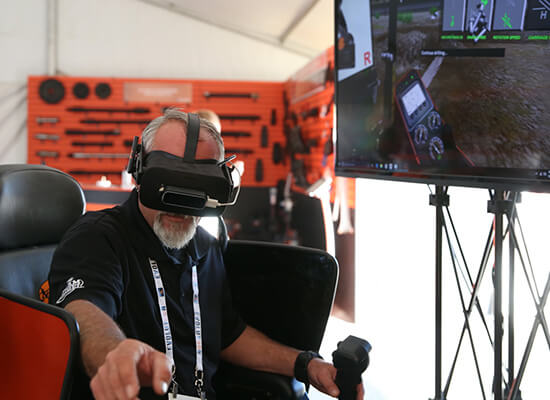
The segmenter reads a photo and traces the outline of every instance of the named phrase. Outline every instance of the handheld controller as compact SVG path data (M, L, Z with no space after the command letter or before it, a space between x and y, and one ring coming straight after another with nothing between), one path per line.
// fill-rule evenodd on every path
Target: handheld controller
M369 353L371 349L371 345L366 340L350 335L343 341L338 343L337 349L332 354L334 365L337 369L336 383L340 390L339 400L355 400L357 396L357 386L361 381L361 375L369 365Z

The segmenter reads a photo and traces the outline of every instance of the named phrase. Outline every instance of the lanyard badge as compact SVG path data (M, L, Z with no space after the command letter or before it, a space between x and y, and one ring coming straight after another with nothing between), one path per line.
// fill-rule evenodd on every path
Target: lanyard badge
M170 399L197 399L206 400L206 394L204 384L203 357L202 342L202 329L200 309L197 265L193 263L192 270L193 305L194 317L194 330L196 354L196 365L194 377L194 383L195 389L199 397L198 398L186 396L178 395L178 385L175 378L175 363L173 355L173 343L166 304L166 295L160 273L156 261L149 259L149 261L155 285L156 291L162 322L166 355L172 360L173 364L171 388L169 396Z

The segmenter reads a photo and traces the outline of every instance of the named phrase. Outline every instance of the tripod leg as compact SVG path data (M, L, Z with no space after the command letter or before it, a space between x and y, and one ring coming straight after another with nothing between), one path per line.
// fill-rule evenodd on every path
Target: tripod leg
M474 294L479 286L473 282L460 242L451 214L448 207L445 207L450 224L461 255L464 266L468 275L468 284L472 287L472 291L471 295L474 300L475 298L475 305L487 333L490 342L492 347L494 345L491 336L488 325L482 310L477 293L474 297ZM482 262L479 270L483 269L484 272L485 267L488 260L489 254L492 248L492 237L493 229L492 224L489 233L489 238L486 244L485 249L483 255ZM469 306L469 314L470 316L471 311Z
M528 275L526 265L522 253L517 246L517 251L523 268L530 291L537 311L537 316L539 319L549 348L550 350L550 334L547 323L544 313L543 306L541 306L541 298L534 292L533 285L530 280ZM510 232L512 236L511 237L517 245L517 238L514 230L511 226Z
M466 318L469 318L473 310L473 306L476 301L481 285L481 282L487 267L490 253L492 248L493 238L493 227L491 224L484 251L474 286L467 312ZM450 384L452 379L461 347L463 338L466 331L467 322L465 320L457 347L456 351L443 393L443 397L446 398L450 388ZM489 341L493 347L493 342L489 334Z
M539 314L537 314L530 333L528 341L518 372L517 378L512 382L511 386L511 390L508 397L508 400L515 400L519 391L519 387L521 383L532 348L537 330L540 323L540 319ZM547 280L541 301L541 305L543 308L546 303L550 289L550 274L547 279Z
M457 268L457 264L455 261L455 257L446 223L443 220L443 225L445 232L449 248L452 255L451 261L452 259L453 268L460 299L462 309L465 321L464 325L468 333L474 359L477 374L483 399L486 400L486 398L478 360L476 351L469 322L469 318L471 310L471 308L467 311L466 307L463 293L461 288L459 276ZM461 337L462 341L463 334L462 332Z

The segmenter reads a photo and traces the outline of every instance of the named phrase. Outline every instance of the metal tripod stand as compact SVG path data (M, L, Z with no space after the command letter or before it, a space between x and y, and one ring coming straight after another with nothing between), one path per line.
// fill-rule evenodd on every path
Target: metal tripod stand
M519 193L491 190L487 208L488 212L494 214L493 222L490 229L475 282L472 278L449 210L448 187L438 185L434 194L430 194L430 205L436 206L436 232L435 343L435 400L446 400L447 396L465 334L467 333L472 350L478 379L483 399L487 400L475 346L470 325L470 317L475 309L479 313L492 348L494 356L493 392L495 400L521 400L521 395L519 389L538 327L542 326L547 343L550 349L550 336L543 309L550 291L550 275L541 296L536 283L527 247L523 252L519 245L519 239L525 243L517 214L516 205L520 198ZM442 323L442 274L443 232L447 241L450 253L464 317L464 322L451 368L444 388L442 391ZM514 375L514 290L515 268L514 262L516 253L520 260L537 313L521 363L516 375ZM492 336L479 303L478 295L482 280L485 274L492 250L494 250L493 281L494 297L494 328ZM502 346L504 333L504 321L502 312L503 276L502 256L503 252L503 243L507 236L509 244L508 327L508 377L503 374ZM460 282L458 267L458 257L451 243L451 230L467 273L462 274L468 285L470 296L467 304ZM520 228L520 239L516 232L516 224ZM507 220L506 227L504 223L505 216Z

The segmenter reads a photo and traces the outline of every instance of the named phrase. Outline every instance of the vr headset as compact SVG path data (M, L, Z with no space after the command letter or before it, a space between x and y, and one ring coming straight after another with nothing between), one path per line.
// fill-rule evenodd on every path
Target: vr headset
M195 216L218 216L222 214L226 206L235 204L239 192L234 193L235 189L231 174L235 167L226 165L236 156L229 157L221 162L213 159L196 160L195 156L200 130L200 118L195 114L188 114L186 146L183 158L174 155L163 151L152 151L144 156L143 145L138 143L139 138L135 137L132 146L132 150L127 170L134 178L139 187L139 197L142 204L149 208L169 212Z

